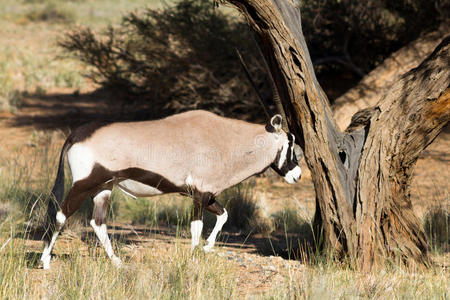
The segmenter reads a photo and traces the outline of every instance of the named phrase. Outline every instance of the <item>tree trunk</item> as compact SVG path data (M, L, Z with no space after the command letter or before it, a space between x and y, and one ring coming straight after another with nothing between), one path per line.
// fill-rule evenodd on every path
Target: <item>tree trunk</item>
M445 39L429 58L418 67L403 76L382 98L377 107L356 113L346 133L339 131L333 118L328 100L316 79L301 28L299 9L290 0L227 0L242 12L250 25L260 37L260 45L267 60L278 89L290 129L296 136L304 152L307 165L311 171L316 193L316 212L315 223L323 235L324 246L339 257L353 258L361 269L368 270L387 259L400 259L404 262L424 265L428 263L428 246L419 221L412 210L409 192L412 171L419 154L439 133L450 117L449 84L450 75L449 60L449 39Z

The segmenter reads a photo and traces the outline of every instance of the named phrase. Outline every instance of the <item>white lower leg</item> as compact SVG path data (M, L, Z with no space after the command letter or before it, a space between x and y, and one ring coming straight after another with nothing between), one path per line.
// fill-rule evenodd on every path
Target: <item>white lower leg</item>
M217 216L217 220L214 228L207 240L208 244L203 247L204 251L207 252L213 251L213 248L215 244L216 238L219 232L220 231L227 220L228 216L226 209L224 209L224 213L222 214L223 215Z
M112 261L114 265L119 266L121 265L121 260L114 253L109 237L108 237L106 224L102 224L99 226L96 224L94 219L90 220L90 224L93 228L99 240L106 252L108 256Z
M203 226L203 222L201 220L191 221L191 236L192 240L191 241L191 248L192 250L197 246L199 245Z
M50 269L51 253L53 248L60 231L64 225L66 218L64 214L60 211L56 214L57 231L56 229L54 233L53 234L50 243L46 242L45 244L42 256L41 255L41 260L43 264L43 269Z
M50 268L50 264L51 256L52 249L59 234L59 231L55 231L51 239L50 243L46 242L44 248L42 256L41 255L41 260L43 264L43 269L47 270L48 269Z

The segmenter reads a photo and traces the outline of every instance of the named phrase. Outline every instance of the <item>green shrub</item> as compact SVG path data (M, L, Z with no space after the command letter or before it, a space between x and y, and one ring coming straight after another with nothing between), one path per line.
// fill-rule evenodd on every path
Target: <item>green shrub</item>
M138 198L136 199L128 199L124 200L123 211L121 213L124 218L132 222L132 224L149 225L154 225L158 222L156 217L157 215L155 204L144 198Z
M256 204L253 200L253 195L251 187L247 184L241 184L234 187L228 189L223 192L220 196L218 200L227 210L228 214L228 219L224 226L225 228L237 230L249 230L251 226L253 221L258 217L258 208Z
M123 220L131 221L134 224L149 225L153 226L158 225L173 225L182 228L188 228L192 220L193 201L187 197L178 197L169 195L160 197L131 199L131 197L121 197L120 201L116 201L120 207L117 212ZM271 230L270 222L261 216L260 208L258 207L253 198L252 185L248 183L242 183L226 190L218 197L217 201L227 209L228 215L228 219L223 229L234 231L255 232L267 232ZM215 224L216 220L216 216L204 210L204 215L205 229L212 228Z
M127 14L123 19L122 24L116 28L110 27L100 35L87 28L77 30L68 34L60 43L63 48L84 62L94 67L88 76L101 85L123 92L131 99L151 104L148 118L185 110L201 108L228 115L257 118L263 115L257 100L242 71L235 49L242 49L247 60L252 69L261 69L256 45L247 26L233 17L214 8L210 0L182 0L174 6L163 10L145 9ZM265 85L264 72L258 71L255 75L255 80L262 90L265 97L270 97L269 87Z
M130 197L122 196L118 205L122 205L122 210L118 211L122 219L133 222L132 224L148 225L152 226L163 225L172 225L179 226L182 228L189 226L192 218L192 201L187 198L182 198L182 199L168 195L154 198L140 198L134 199Z
M237 231L265 233L269 233L272 229L270 220L266 219L262 214L260 208L254 199L253 190L254 183L247 181L225 190L219 197L217 201L223 205L227 209L228 215L228 219L224 226L224 228L228 230Z
M182 227L186 227L189 226L192 219L192 201L189 199L182 199L182 201L178 201L166 203L160 208L158 212L157 217L158 222L170 225L174 225Z

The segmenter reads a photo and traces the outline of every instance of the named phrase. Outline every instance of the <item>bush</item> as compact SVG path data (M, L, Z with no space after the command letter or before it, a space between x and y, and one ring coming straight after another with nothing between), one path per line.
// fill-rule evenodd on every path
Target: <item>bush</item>
M119 211L120 217L124 220L130 221L134 224L148 225L152 226L159 225L174 225L181 228L185 228L189 227L192 220L193 206L191 197L178 197L171 195L165 195L153 198L141 198L133 199L124 196L118 197L120 202L121 208ZM253 187L248 183L242 183L226 190L218 197L217 201L227 209L228 215L228 219L224 226L224 229L233 231L256 232L266 232L270 231L270 222L262 217L260 209L254 201L252 191ZM216 222L216 216L204 210L204 219L206 231L213 228Z
M256 233L268 233L272 231L271 221L262 216L261 209L254 200L253 189L254 183L250 182L245 182L230 188L226 190L219 196L218 201L220 203L225 207L228 213L228 219L224 226L224 229L235 231L240 231Z
M272 216L274 220L276 230L280 230L286 233L303 233L306 231L310 231L310 225L308 221L303 219L299 214L297 210L292 208L286 208L277 212Z
M135 224L154 226L159 225L173 225L183 227L189 226L192 218L192 201L187 198L181 198L171 195L152 198L140 198L134 199L124 196L120 196L120 205L123 205L123 209L121 213L122 218Z
M153 118L190 109L206 109L224 115L260 121L264 116L253 91L243 73L234 48L240 48L264 97L268 99L272 96L265 70L251 32L246 24L229 13L224 13L214 8L212 0L182 0L174 6L162 10L146 9L126 15L119 27L110 27L102 33L95 33L88 28L80 29L68 34L60 41L60 45L71 54L92 67L92 71L87 76L103 86L123 92L125 98L147 104L151 109L145 118ZM351 86L348 81L356 82L358 78L368 72L390 54L417 37L421 32L435 28L447 15L448 7L442 2L415 0L389 1L383 0L369 1L335 0L327 1L301 1L303 29L312 58L316 62L317 77L338 82L329 88L335 98ZM351 77L352 72L357 75Z
M348 69L361 76L368 72L392 53L416 38L424 31L435 29L449 14L448 1L439 1L405 0L396 1L380 0L365 0L361 1L347 0L315 0L313 1L301 1L303 31L313 60L316 64L316 69L319 75L333 72L338 73Z
M135 100L143 101L150 104L155 117L184 110L202 108L222 114L245 117L249 115L255 117L263 115L257 100L242 71L234 49L242 49L250 66L260 68L256 45L247 26L229 14L225 14L215 9L209 0L183 0L174 6L161 11L149 9L130 13L124 17L121 25L117 28L110 27L101 34L96 34L88 28L78 30L67 35L60 43L63 48L94 68L88 76L103 86L124 92ZM264 72L258 71L255 80L267 98L270 93L268 86L264 86Z

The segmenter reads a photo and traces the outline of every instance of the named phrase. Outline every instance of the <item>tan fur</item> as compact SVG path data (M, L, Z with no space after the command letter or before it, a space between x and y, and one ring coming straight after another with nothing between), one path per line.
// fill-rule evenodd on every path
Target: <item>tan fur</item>
M158 174L168 179L177 186L185 185L187 180L191 180L190 185L203 192L219 193L223 190L261 171L273 162L279 149L287 139L285 132L280 134L267 132L264 126L218 116L209 112L198 110L174 115L161 120L140 122L114 123L101 128L80 144L90 150L95 163L99 163L106 168L113 171L129 168L141 168Z

